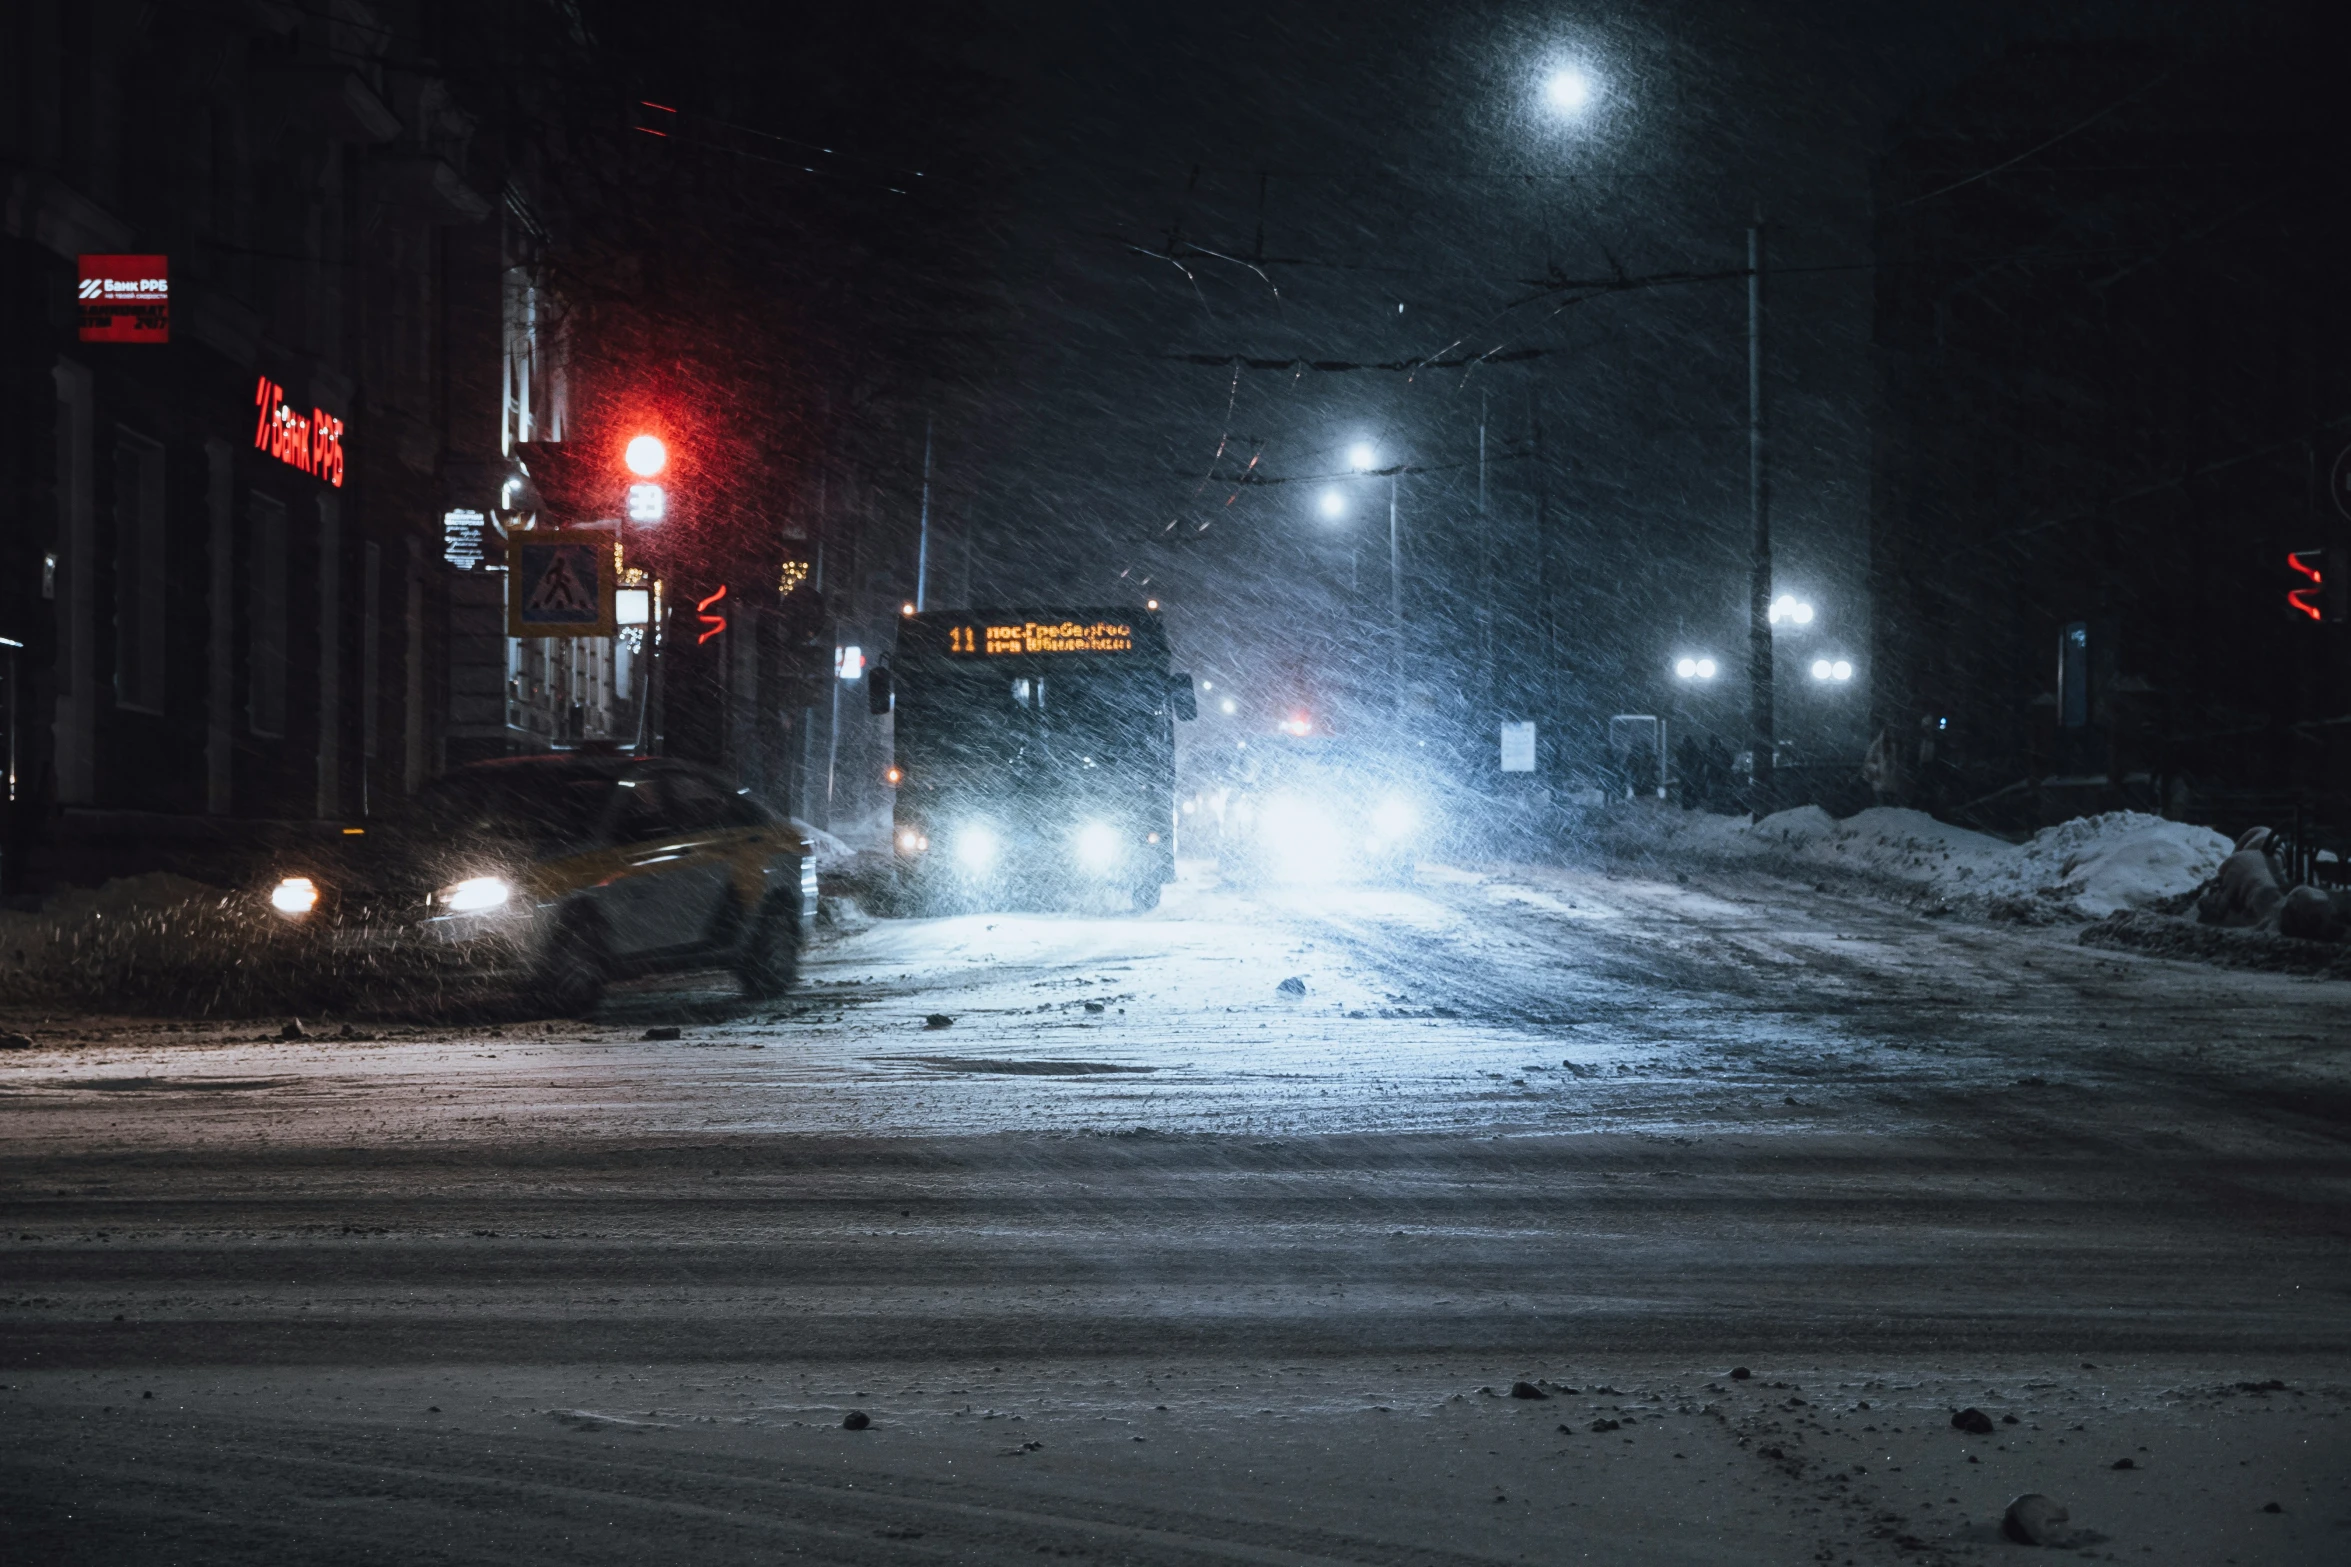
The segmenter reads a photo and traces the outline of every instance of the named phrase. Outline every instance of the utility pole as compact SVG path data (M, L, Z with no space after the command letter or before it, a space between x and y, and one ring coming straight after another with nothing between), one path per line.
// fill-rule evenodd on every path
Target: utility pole
M1395 713L1400 717L1405 707L1402 676L1404 632L1400 587L1400 539L1398 517L1399 472L1391 471L1389 516L1391 645L1391 697Z
M1536 483L1534 516L1536 567L1536 601L1534 606L1537 652L1533 689L1521 701L1537 724L1537 769L1542 771L1543 745L1548 738L1556 753L1556 715L1552 710L1552 699L1556 686L1554 670L1556 656L1552 594L1552 555L1550 505L1550 478L1539 394L1530 387L1528 401L1531 444Z
M915 602L917 613L927 610L927 581L929 557L932 461L932 419L926 415L926 424L918 544L918 564Z
M1481 391L1480 421L1478 429L1478 484L1477 497L1478 537L1479 641L1482 684L1481 719L1492 720L1495 704L1494 680L1492 543L1488 513L1487 470L1487 392Z
M1769 613L1772 589L1772 569L1764 375L1765 233L1760 211L1748 232L1749 477L1752 536L1750 611L1750 739L1757 810L1769 807L1774 761L1774 654Z

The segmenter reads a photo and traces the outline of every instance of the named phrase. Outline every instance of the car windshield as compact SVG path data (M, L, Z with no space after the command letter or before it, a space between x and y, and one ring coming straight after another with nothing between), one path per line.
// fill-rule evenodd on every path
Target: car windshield
M540 853L593 840L601 823L614 784L601 775L553 774L542 770L502 769L455 773L428 788L418 799L409 825L442 837L496 837L521 840Z

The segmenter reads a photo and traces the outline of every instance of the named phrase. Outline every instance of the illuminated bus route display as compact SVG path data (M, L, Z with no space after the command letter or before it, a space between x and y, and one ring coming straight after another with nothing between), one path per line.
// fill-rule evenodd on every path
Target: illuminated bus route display
M1007 624L959 624L947 626L947 652L957 656L978 656L1132 652L1135 646L1132 624L1107 621L1085 622L1068 621L1047 623L1025 621Z

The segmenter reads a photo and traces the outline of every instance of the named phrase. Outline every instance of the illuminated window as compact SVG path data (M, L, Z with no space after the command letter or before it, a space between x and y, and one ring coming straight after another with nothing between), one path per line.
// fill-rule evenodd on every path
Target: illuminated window
M563 440L567 392L561 340L549 290L531 268L518 266L507 268L503 293L503 364L501 426L502 453L511 454L516 442Z

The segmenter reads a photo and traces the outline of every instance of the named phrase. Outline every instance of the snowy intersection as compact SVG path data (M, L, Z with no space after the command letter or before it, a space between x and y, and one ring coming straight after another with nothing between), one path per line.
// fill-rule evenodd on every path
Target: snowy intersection
M1682 879L1593 869L1426 869L1415 888L1230 891L1195 873L1151 917L1015 914L880 923L822 946L789 1005L747 1008L717 980L635 988L588 1025L511 1021L490 1029L363 1021L353 1042L264 1040L257 1025L20 1015L38 1048L4 1058L8 1403L14 1428L57 1443L31 1528L67 1531L61 1512L186 1539L227 1477L202 1455L223 1442L280 1506L257 1541L306 1555L324 1452L363 1488L406 1476L374 1510L428 1527L578 1489L582 1526L621 1544L727 1496L720 1559L818 1543L860 1558L899 1528L939 1544L1105 1552L1113 1519L1117 1555L1266 1560L1255 1532L1281 1521L1283 1559L1516 1559L1538 1507L1543 1553L1652 1560L1985 1560L2009 1495L2050 1490L2122 1560L2321 1560L2340 1516L2346 1266L2343 985L2172 964L2081 947L2072 926L1992 926L1815 886L1774 867L1715 866ZM789 1487L863 1488L900 1497L843 1545L743 1471ZM1997 1396L2019 1422L1973 1443L1944 1406ZM453 1465L485 1445L504 1456L491 1503L466 1500ZM1480 1394L1523 1377L1578 1392L1527 1402ZM841 1412L872 1406L877 1441L845 1452ZM1352 1502L1346 1475L1400 1476Z

